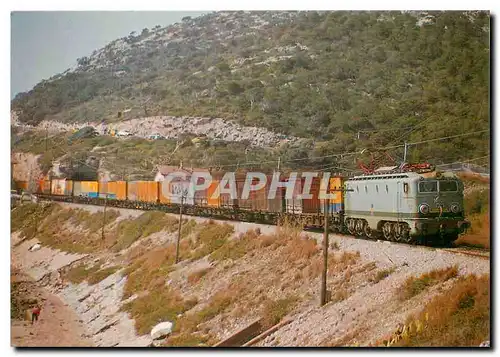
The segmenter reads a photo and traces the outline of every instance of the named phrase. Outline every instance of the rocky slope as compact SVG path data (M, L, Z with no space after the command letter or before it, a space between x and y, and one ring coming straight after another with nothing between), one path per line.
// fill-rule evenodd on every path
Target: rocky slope
M323 307L318 307L319 272L322 266L316 245L321 243L321 234L307 233L314 240L306 239L303 235L282 240L271 239L276 227L245 223L229 222L234 228L230 241L223 244L219 254L227 254L230 258L214 260L213 255L184 260L158 276L162 284L156 291L176 291L182 298L196 303L189 310L174 317L181 327L194 316L209 316L184 343L191 343L204 334L212 335L212 343L222 340L259 317L266 316L266 304L271 301L295 301L293 309L285 310L292 321L258 344L264 346L315 346L357 343L367 345L389 334L411 314L418 312L429 299L452 286L454 279L430 287L411 299L399 301L398 294L406 278L437 269L457 266L459 275L489 273L489 260L419 247L362 240L337 236L331 237L329 287L333 301ZM152 342L148 334L138 335L135 331L138 322L122 310L127 302L142 299L153 292L137 290L129 299L124 299L127 281L134 278L126 268L130 264L142 264L139 260L127 263L127 257L141 256L143 251L151 267L169 251L166 247L175 241L175 233L167 228L143 237L117 254L106 250L97 250L83 254L72 254L46 247L34 252L28 250L36 240L20 242L17 233L12 234L13 254L21 269L29 274L39 283L60 297L77 312L87 328L87 334L97 346L145 346ZM64 280L69 269L82 262L92 265L99 260L105 260L103 268L118 264L121 268L99 282L92 285L85 281L74 284ZM118 222L140 218L142 211L120 209L118 219L107 224L106 235L110 239ZM248 231L257 227L263 236L260 247L253 251L251 239L242 253L237 241L244 238ZM62 224L75 238L82 234L82 225L69 224ZM99 208L85 205L64 204L64 208L82 209L91 213L99 212ZM374 280L375 273L391 268L385 279ZM207 219L194 218L194 222L207 230ZM148 315L162 306L150 306L143 313ZM225 305L213 305L222 296ZM190 239L188 234L183 240L183 248ZM201 239L195 229L193 238ZM131 271L145 270L146 265ZM228 251L226 244L233 245ZM62 211L61 216L70 217Z

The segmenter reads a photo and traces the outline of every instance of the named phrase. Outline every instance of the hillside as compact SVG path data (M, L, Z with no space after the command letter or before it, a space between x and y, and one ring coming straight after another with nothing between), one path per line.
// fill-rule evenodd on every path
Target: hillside
M98 122L111 123L128 119L163 115L217 118L236 121L242 125L268 128L276 132L308 139L285 147L283 160L306 159L317 165L353 166L353 157L313 160L328 154L425 140L489 129L489 77L490 37L489 12L344 12L217 12L165 27L158 26L116 40L86 57L78 59L77 66L38 84L31 92L18 94L12 102L12 109L18 113L20 122L36 125L43 120L66 122ZM444 163L486 156L489 152L489 132L475 135L411 146L409 159ZM391 152L398 160L402 157L400 149Z

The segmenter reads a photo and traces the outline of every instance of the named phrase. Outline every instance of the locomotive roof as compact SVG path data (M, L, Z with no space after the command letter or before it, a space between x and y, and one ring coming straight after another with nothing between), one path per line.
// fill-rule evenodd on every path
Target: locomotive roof
M404 173L380 174L368 175L356 176L348 179L348 181L355 181L370 180L389 179L410 178L418 178L422 176L417 173L413 172L408 172Z

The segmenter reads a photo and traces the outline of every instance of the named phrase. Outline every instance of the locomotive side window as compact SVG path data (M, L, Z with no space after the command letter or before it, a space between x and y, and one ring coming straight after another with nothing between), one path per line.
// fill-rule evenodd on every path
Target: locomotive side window
M419 192L425 193L428 192L437 192L438 190L438 186L437 181L421 181L423 182L419 182Z
M440 181L439 184L439 191L442 192L453 192L458 190L457 187L457 182L455 181Z
M408 183L405 182L403 185L403 187L404 193L408 193L409 189L409 187Z

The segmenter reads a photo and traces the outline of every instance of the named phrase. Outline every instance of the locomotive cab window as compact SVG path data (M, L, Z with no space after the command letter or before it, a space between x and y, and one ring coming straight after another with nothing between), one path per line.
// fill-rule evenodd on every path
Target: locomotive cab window
M420 182L419 183L419 192L424 193L433 192L437 192L438 190L438 185L437 181L422 181Z
M442 192L454 192L458 190L456 181L440 181L439 184L439 191Z

